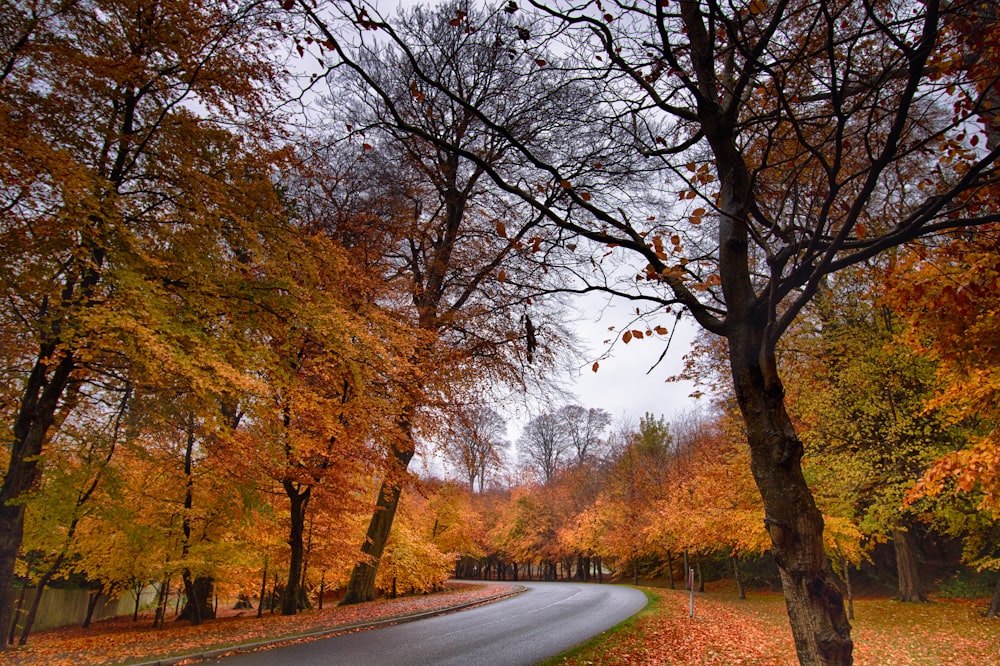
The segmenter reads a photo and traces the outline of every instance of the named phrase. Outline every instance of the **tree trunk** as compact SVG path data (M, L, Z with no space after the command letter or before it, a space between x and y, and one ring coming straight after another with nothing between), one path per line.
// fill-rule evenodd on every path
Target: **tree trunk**
M183 574L184 589L186 597L185 605L175 620L187 620L196 626L204 621L216 617L211 600L213 596L214 583L210 577L200 576L192 579L190 572L186 569Z
M927 598L923 591L921 581L916 551L917 547L912 532L902 527L895 527L893 531L893 540L897 566L898 588L898 594L897 599L902 602L926 602Z
M90 627L95 610L96 612L96 607L103 593L100 588L91 593L88 600L86 615L81 628L87 629Z
M844 574L844 580L846 588L847 598L848 619L853 621L854 619L853 594L849 572L850 563L845 556L842 560L842 566Z
M263 570L257 613L257 617L258 619L262 617L263 609L266 603L266 594L267 590L266 587L268 575L268 567L269 561L267 556L265 556Z
M304 532L306 511L311 493L311 486L303 488L293 481L286 479L282 483L290 502L290 521L291 525L288 542L291 548L288 576L282 599L281 615L295 615L299 606L299 598L300 582L303 571L304 553Z
M157 601L156 610L154 616L153 628L162 628L165 616L167 600L169 596L170 582L170 577L166 576L162 582Z
M393 477L382 482L378 497L377 504L369 525L365 541L361 549L364 559L355 563L344 597L339 605L349 605L374 600L375 581L379 564L390 533L401 493L401 482L405 475L408 465L414 454L412 446L401 449L394 445L392 450ZM408 443L409 428L405 428Z
M11 627L14 599L15 565L23 537L24 517L24 503L16 501L35 484L39 473L38 466L39 455L55 421L56 413L75 366L74 356L68 351L57 357L58 332L53 341L43 346L33 369L26 382L9 444L10 456L0 489L0 627L7 628Z
M825 552L823 541L823 520L801 471L802 445L785 410L783 387L778 377L773 347L763 342L764 328L754 323L754 315L731 305L730 358L737 399L746 424L753 476L764 503L766 529L771 539L773 556L778 567L798 657L802 665L847 666L853 663L853 643L840 589ZM745 253L746 245L729 238L728 244ZM752 296L740 302L753 303ZM730 304L737 301L727 293ZM728 242L722 233L723 245ZM744 256L742 266L748 265Z
M133 591L135 598L135 600L132 621L137 623L142 593L145 586L137 583L133 585Z
M739 565L739 557L734 553L731 557L733 563L735 580L738 591L738 598L745 601L746 597L745 587L742 580Z
M985 616L990 619L994 619L1000 616L1000 578L998 578L989 608Z
M35 596L24 623L20 637L18 641L18 645L26 645L28 637L33 626L44 590L61 566L65 558L65 549L55 561L38 582ZM73 526L77 523L74 519Z
M672 557L672 552L668 549L666 554L667 558L669 581L669 589L673 590L675 587Z

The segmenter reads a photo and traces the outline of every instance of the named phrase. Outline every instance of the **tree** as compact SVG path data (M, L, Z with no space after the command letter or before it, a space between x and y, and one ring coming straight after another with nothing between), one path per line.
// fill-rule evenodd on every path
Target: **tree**
M39 455L96 372L142 349L148 360L192 373L212 374L213 346L199 347L203 321L177 316L180 302L204 301L215 277L232 263L223 261L257 246L256 234L248 232L248 217L275 205L267 164L273 153L261 142L268 123L231 132L247 114L258 117L281 75L271 59L265 8L257 3L90 2L44 2L4 7L0 84L0 130L7 139L0 150L3 268L0 283L10 313L3 316L3 340L17 340L7 352L4 413L11 444L0 500L0 626L9 626L13 570L22 535L24 507L18 500L39 478Z
M400 30L425 45L414 63L397 52L375 44L362 55L369 72L392 97L390 105L350 70L335 70L330 80L333 98L345 102L332 110L348 127L349 138L380 175L383 192L398 201L396 221L384 257L385 276L403 288L410 303L395 302L397 313L426 334L425 343L408 361L415 370L407 389L416 393L411 410L398 416L398 435L387 442L388 469L344 604L371 600L380 556L389 536L401 489L416 448L414 437L438 405L457 399L458 387L479 391L482 385L522 385L524 378L547 366L565 338L557 334L560 319L541 296L531 299L545 279L537 263L524 260L531 239L525 235L537 214L522 202L496 189L485 176L488 169L514 173L519 168L499 139L465 107L469 104L487 104L510 120L511 130L525 141L541 144L556 111L565 116L566 93L518 85L526 81L504 65L503 50L480 34L455 32L441 18L455 15L459 2L436 10L413 9L400 15ZM411 75L427 68L462 92L463 99L455 101L431 89L424 91ZM427 137L417 137L400 127L400 119L420 126ZM489 166L484 168L463 154L472 150ZM327 39L299 44L325 50Z
M663 192L680 204L647 208L625 205L592 162L576 164L520 140L493 109L461 97L452 82L421 66L415 44L370 6L350 5L336 35L318 15L311 15L323 41L392 108L397 99L346 44L375 28L414 66L412 78L423 95L432 90L463 106L508 143L534 171L511 179L468 148L460 154L485 170L504 190L528 200L555 230L546 237L549 256L576 252L585 239L631 265L625 271L638 278L617 290L661 313L668 308L684 308L706 331L727 339L732 380L750 447L752 472L765 507L766 523L782 582L799 660L805 664L849 664L852 660L850 625L822 542L823 520L800 470L804 448L786 411L776 346L827 275L919 237L995 220L995 211L970 204L996 174L998 149L970 147L983 135L982 117L991 117L975 67L962 67L961 36L949 28L951 17L995 11L995 3L865 3L835 0L720 3L683 0L677 3L648 2L577 8L536 1L529 6L547 22L536 26L528 16L501 38L522 72L536 67L540 79L552 62L603 93L607 123L628 129L632 140L615 148L644 157L646 168L670 180ZM448 141L397 115L399 127L444 148ZM455 16L455 32L471 31L465 17Z
M605 410L598 408L585 408L579 405L567 405L557 410L556 414L561 421L576 457L576 464L581 465L591 462L594 457L599 457L601 453L600 449L603 442L602 435L611 422L611 415Z
M561 420L555 413L544 413L529 420L525 426L518 443L518 451L527 466L535 472L542 483L547 484L553 481L558 471L567 464L567 452L571 443Z
M869 538L878 541L892 540L897 559L898 597L901 601L927 601L918 565L916 531L935 508L930 501L906 508L903 499L931 463L966 438L960 424L947 421L939 410L925 409L925 403L936 387L934 362L899 343L897 338L901 325L898 316L878 300L883 282L852 270L845 270L815 298L800 327L787 335L787 346L795 351L794 358L788 357L790 406L802 426L802 439L811 450L809 477L816 485L818 494L854 503L844 517L854 521Z
M502 456L508 445L506 438L506 422L500 414L486 407L472 406L456 413L447 428L446 456L464 476L471 492L475 489L476 479L481 494L489 478L502 468L503 464Z

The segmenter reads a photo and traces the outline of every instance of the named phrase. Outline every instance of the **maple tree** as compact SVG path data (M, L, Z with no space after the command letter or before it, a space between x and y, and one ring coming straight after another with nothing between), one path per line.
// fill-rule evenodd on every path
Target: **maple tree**
M422 64L410 40L372 7L352 3L334 32L316 16L326 44L390 106L396 99L348 45L374 29L406 56L420 91L438 90L506 139L530 171L513 179L494 170L472 149L461 154L489 172L502 189L530 203L556 231L547 236L549 256L576 252L584 239L632 264L628 273L636 277L618 290L649 304L652 312L681 307L704 329L727 339L732 380L750 445L752 471L764 503L766 523L781 575L799 660L809 664L847 664L853 659L850 626L823 544L823 520L801 471L802 445L785 407L776 345L828 275L919 237L995 220L993 211L970 204L996 174L998 150L980 147L984 117L995 122L979 69L964 66L960 55L967 33L952 30L952 17L985 15L995 3L745 2L729 5L685 0L675 3L603 4L576 8L531 1L532 14L500 38L524 73L534 69L542 79L552 62L604 95L605 125L626 129L630 137L614 149L643 157L646 167L667 179L660 205L623 205L598 165L544 152L505 131L506 120L486 105L460 97L453 84ZM397 115L398 125L441 148L456 146ZM467 17L456 15L451 25L462 32ZM515 4L508 11L529 13Z

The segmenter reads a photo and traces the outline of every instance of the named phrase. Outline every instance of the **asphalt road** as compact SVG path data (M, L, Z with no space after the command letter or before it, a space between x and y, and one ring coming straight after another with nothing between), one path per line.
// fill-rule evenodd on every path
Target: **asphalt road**
M397 625L214 660L226 666L340 665L349 666L528 666L555 655L611 627L642 609L646 604L645 595L637 589L608 585L565 583L523 583L528 591L504 600L467 610Z

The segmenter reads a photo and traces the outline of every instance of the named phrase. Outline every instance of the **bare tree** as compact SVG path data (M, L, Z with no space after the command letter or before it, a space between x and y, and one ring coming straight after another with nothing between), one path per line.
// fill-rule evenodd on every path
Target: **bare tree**
M527 424L518 442L518 452L528 466L536 471L543 483L547 484L553 479L560 468L566 465L571 442L559 416L553 413L544 413L531 419Z
M477 479L479 492L483 492L487 482L503 468L503 453L509 446L506 436L507 425L505 419L492 409L480 406L473 406L459 411L453 417L447 431L446 456L463 475L471 490L475 490Z
M606 410L598 408L585 408L579 405L566 405L556 412L559 419L576 457L576 464L585 464L600 453L600 449L604 443L604 434L611 422L611 415Z

